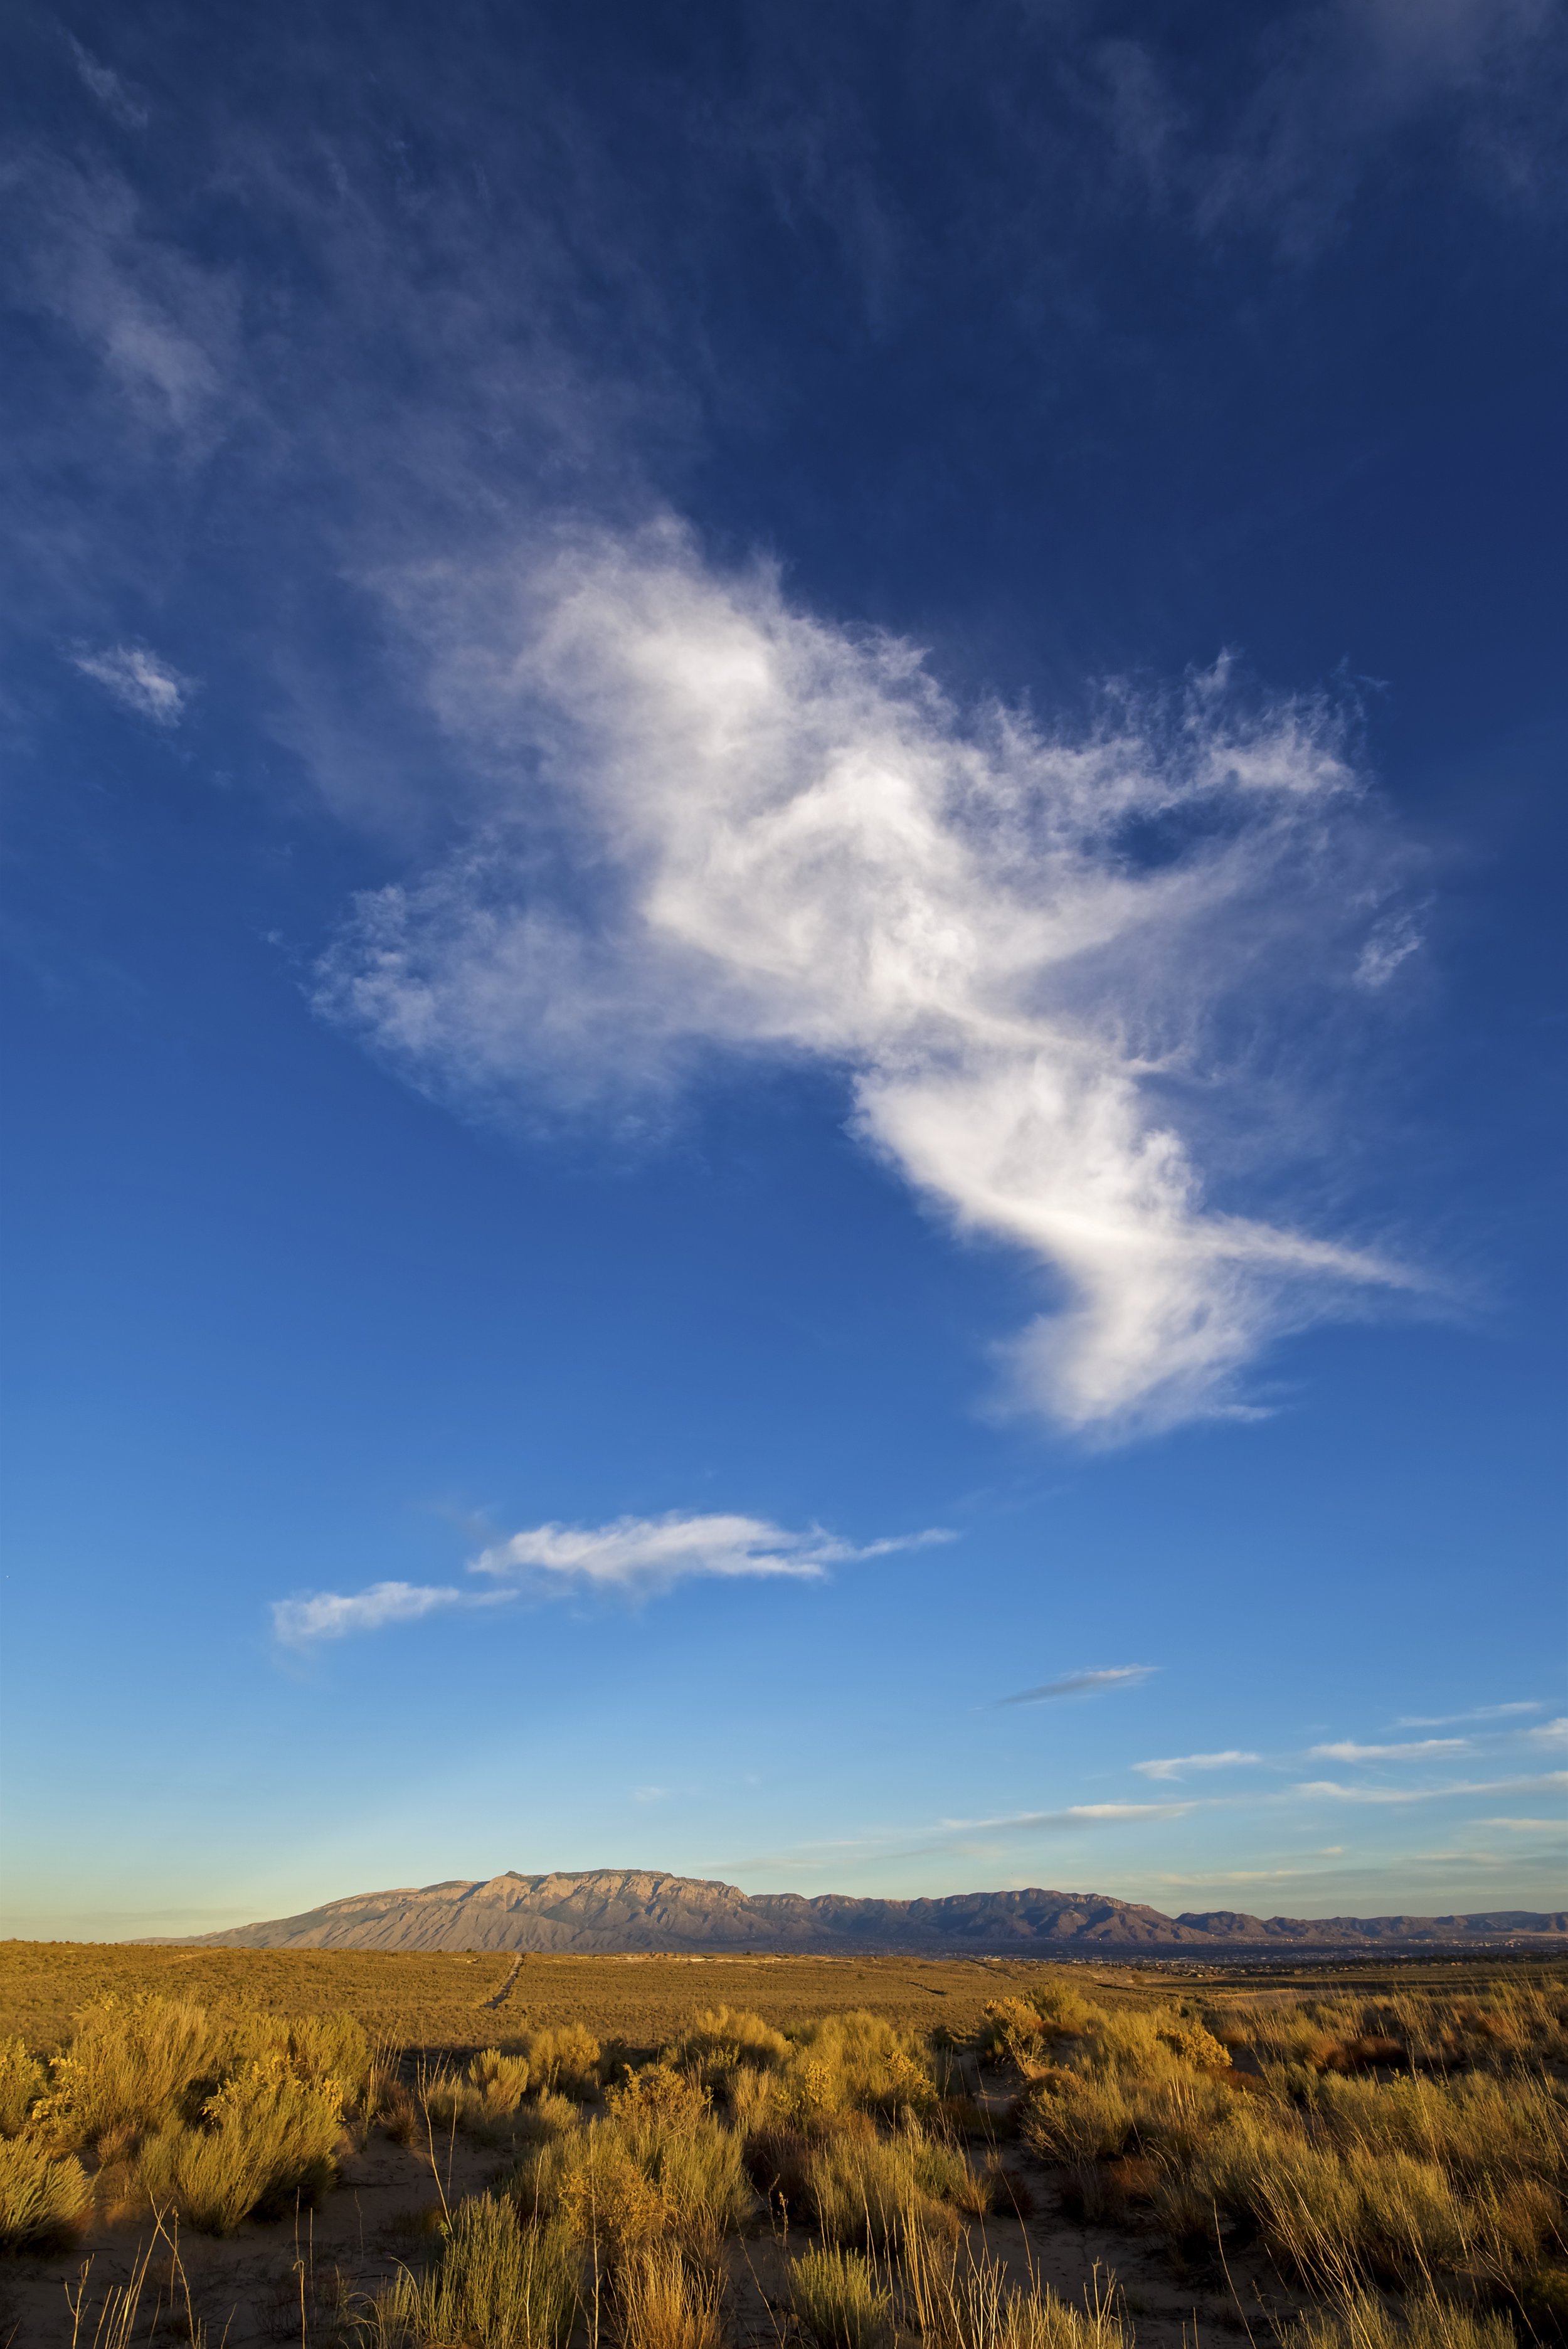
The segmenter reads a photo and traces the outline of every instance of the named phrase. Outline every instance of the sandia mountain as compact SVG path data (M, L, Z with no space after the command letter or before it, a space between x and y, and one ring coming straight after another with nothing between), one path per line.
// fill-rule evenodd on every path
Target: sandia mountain
M903 1900L786 1894L747 1895L729 1884L642 1870L608 1868L463 1880L353 1896L289 1918L251 1924L181 1940L208 1947L588 1953L842 1953L1018 1955L1190 1953L1532 1944L1568 1939L1568 1912L1492 1911L1469 1915L1266 1920L1228 1910L1168 1916L1150 1907L1101 1896L1035 1889Z

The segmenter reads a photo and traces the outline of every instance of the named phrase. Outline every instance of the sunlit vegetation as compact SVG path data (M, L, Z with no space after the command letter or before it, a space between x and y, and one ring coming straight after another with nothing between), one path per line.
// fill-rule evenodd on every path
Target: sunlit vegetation
M52 2049L0 2042L0 2249L36 2261L120 2229L195 2260L192 2241L292 2227L287 2337L353 2349L720 2349L764 2322L780 2343L834 2349L1133 2349L1142 2314L1112 2270L1133 2259L1185 2286L1228 2294L1257 2349L1501 2349L1568 2336L1568 1988L1545 1974L1451 1994L1429 1984L1381 1994L1252 1993L1011 1968L997 1980L996 1995L936 2030L864 2006L781 2023L733 2002L691 2007L659 2044L473 2001L469 2044L396 2045L352 2013L219 2009L145 1991L91 2002ZM342 2175L374 2151L406 2167L418 2199L403 2237L319 2284L299 2245L303 2214L325 2208ZM1097 2230L1076 2296L1046 2284L1041 2248Z

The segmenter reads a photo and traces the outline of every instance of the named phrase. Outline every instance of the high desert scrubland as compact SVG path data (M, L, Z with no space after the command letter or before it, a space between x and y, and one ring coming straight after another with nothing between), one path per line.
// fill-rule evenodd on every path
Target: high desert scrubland
M1214 2332L1279 2349L1499 2349L1568 2336L1568 1971L1560 1964L1180 1975L1000 1961L469 1958L11 1946L0 1949L0 2339L30 2349L294 2342L308 2349L1174 2349Z

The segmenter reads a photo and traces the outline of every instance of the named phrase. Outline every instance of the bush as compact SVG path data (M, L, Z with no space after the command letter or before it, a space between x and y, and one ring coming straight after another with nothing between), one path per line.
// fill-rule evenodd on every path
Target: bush
M1074 2073L1059 2073L1039 2085L1018 2116L1019 2135L1026 2146L1047 2162L1078 2164L1120 2154L1133 2134L1134 2110L1119 2084Z
M481 2051L468 2066L468 2079L487 2115L498 2117L511 2116L521 2104L530 2085L531 2068L529 2057L505 2054L493 2048Z
M333 2183L343 2124L334 2095L296 2078L277 2057L252 2064L224 2085L204 2107L201 2124L195 2127L172 2127L146 2141L139 2168L142 2187L155 2207L172 2203L199 2231L225 2235L253 2211L277 2210L298 2196L313 2200Z
M91 2187L79 2161L68 2154L57 2154L36 2133L0 2138L0 2252L40 2251L67 2244L83 2220L90 2198Z
M891 2292L878 2282L863 2255L830 2247L808 2252L794 2260L789 2273L790 2306L804 2333L820 2349L883 2349L892 2339Z
M972 2171L961 2152L911 2131L887 2138L836 2135L810 2153L805 2169L805 2189L817 2221L830 2242L863 2244L879 2250L894 2243L912 2229L940 2235L956 2235L957 2222L949 2205L979 2214L988 2204L991 2179Z
M277 2060L302 2081L332 2095L342 2109L367 2102L376 2064L369 2040L362 2024L353 2015L339 2013L291 2019L261 2017L248 2022L235 2035L234 2054L263 2063Z
M491 2140L512 2132L535 2069L531 2058L490 2048L479 2052L461 2075L449 2065L421 2066L413 2095L405 2089L389 2091L383 2099L383 2117L390 2132L406 2143L418 2145L459 2127ZM552 2095L546 2101L559 2108L566 2100ZM567 2106L568 2122L575 2121L575 2111Z
M770 2070L784 2062L789 2052L789 2039L753 2013L723 2006L696 2013L683 2033L664 2053L669 2062L681 2067L695 2070L706 2078L709 2068L724 2074L741 2066Z
M356 2330L365 2349L457 2349L457 2344L476 2344L478 2349L566 2349L579 2299L579 2265L562 2230L520 2227L513 2207L504 2199L488 2195L465 2199L442 2231L441 2255L433 2272L418 2278L406 2270L375 2299Z
M892 2117L902 2112L928 2113L938 2109L940 2097L926 2050L913 2033L901 2033L884 2020L861 2010L825 2018L802 2033L783 2064L775 2097L782 2117L808 2129L845 2112L858 2111Z
M636 2071L627 2070L622 2082L609 2090L606 2099L608 2111L617 2125L630 2136L648 2136L693 2130L709 2115L709 2090L667 2062L661 2061Z
M531 2064L532 2080L542 2094L561 2093L581 2100L596 2095L600 2085L601 2044L584 2026L574 2023L525 2034L519 2049Z
M95 2145L106 2136L138 2136L183 2117L190 2098L211 2091L222 2075L228 2050L201 2007L147 1995L126 2002L109 1998L82 2013L67 2053L52 2060L50 2090L37 2111L61 2143L74 2147Z
M739 2138L707 2117L699 2103L659 2111L665 2091L661 2082L640 2087L644 2074L613 2097L609 2116L555 2137L527 2152L510 2183L524 2210L540 2219L560 2214L575 2240L593 2242L611 2258L622 2258L660 2234L673 2232L689 2251L711 2255L723 2235L743 2223L753 2208ZM702 2096L681 2075L666 2074L689 2098Z
M29 2052L20 2037L0 2042L0 2137L8 2137L17 2135L23 2128L34 2105L43 2094L46 2083L45 2068Z

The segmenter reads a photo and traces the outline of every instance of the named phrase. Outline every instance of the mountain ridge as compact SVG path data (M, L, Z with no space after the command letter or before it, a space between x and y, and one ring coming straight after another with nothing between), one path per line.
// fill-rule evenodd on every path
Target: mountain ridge
M291 1916L195 1935L158 1937L162 1942L194 1947L531 1952L541 1954L905 1954L1048 1955L1064 1951L1219 1954L1243 1950L1483 1946L1568 1940L1568 1913L1504 1909L1460 1915L1260 1919L1238 1910L1166 1913L1107 1895L1028 1889L896 1900L843 1895L747 1894L721 1879L688 1878L655 1870L603 1868L459 1879L349 1896Z

